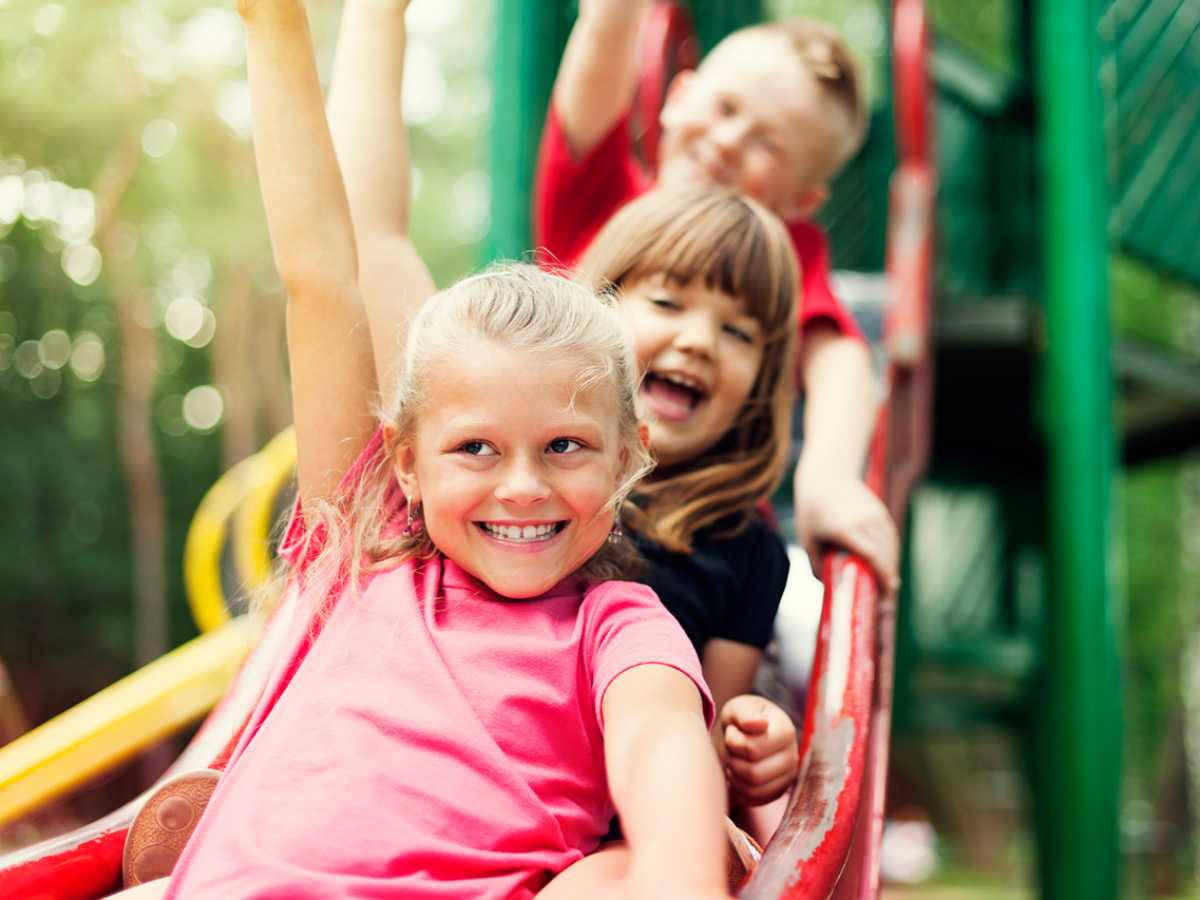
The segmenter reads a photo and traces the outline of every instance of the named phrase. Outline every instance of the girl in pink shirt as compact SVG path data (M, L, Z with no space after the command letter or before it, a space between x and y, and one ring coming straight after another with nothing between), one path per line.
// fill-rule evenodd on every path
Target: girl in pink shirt
M648 587L616 580L634 555L619 527L620 502L649 467L646 433L635 412L636 367L626 331L612 303L567 280L525 266L494 270L459 283L430 301L431 278L406 238L388 248L393 279L386 292L370 289L370 262L357 256L349 206L329 133L302 0L239 0L246 27L256 156L275 257L286 291L300 502L284 546L298 586L286 648L166 889L166 897L364 897L433 898L586 897L725 898L724 780L707 735L713 707L693 648ZM369 335L363 299L417 309L405 334ZM629 849L584 859L599 843L616 808Z

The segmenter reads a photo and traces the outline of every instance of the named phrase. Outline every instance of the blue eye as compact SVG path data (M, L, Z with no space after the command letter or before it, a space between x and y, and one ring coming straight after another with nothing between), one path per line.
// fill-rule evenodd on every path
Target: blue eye
M496 451L490 445L482 441L475 440L465 442L458 447L458 452L460 452L475 456L484 456L495 455Z
M578 441L566 438L558 438L551 441L548 445L547 449L554 454L564 454L572 452L582 448L582 444Z

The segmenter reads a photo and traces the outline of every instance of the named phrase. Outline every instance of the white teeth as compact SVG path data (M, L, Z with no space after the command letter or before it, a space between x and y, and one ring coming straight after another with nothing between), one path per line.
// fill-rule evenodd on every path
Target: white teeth
M700 393L705 393L706 389L703 383L698 379L679 373L663 373L658 375L659 378L684 387Z
M545 540L557 533L558 529L555 524L529 525L523 526L513 525L509 526L486 523L481 523L484 530L493 536L504 540L518 542L525 542Z

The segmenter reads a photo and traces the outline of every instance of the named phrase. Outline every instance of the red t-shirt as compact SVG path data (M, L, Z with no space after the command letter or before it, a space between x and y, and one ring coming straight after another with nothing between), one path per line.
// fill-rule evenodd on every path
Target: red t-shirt
M542 262L573 267L601 228L619 208L652 188L653 181L634 156L627 117L623 117L593 149L581 158L576 158L569 145L552 103L547 114L537 167L534 203L534 239ZM798 326L801 332L816 321L830 322L840 333L862 339L860 329L833 293L830 283L830 257L828 243L822 229L811 222L799 221L786 223L799 261L801 288Z

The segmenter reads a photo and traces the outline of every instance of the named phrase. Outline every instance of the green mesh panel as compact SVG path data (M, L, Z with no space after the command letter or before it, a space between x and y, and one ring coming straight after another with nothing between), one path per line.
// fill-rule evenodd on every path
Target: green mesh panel
M1160 269L1194 282L1200 282L1200 203L1196 202L1200 186L1200 4L1193 0L1119 0L1110 4L1100 25L1105 51L1101 67L1101 82L1105 97L1105 126L1110 173L1111 232L1123 249Z

